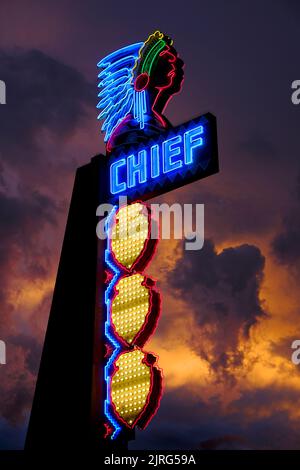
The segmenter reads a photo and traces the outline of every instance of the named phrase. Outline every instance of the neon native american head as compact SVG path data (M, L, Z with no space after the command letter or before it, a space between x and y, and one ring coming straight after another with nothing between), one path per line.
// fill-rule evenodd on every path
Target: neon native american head
M171 97L180 91L184 76L183 63L173 46L173 40L159 31L155 31L146 41L127 46L114 52L107 56L98 63L98 67L102 69L98 76L100 80L98 87L100 88L99 96L100 100L97 106L101 111L97 118L104 121L101 129L105 134L106 149L108 153L119 146L127 146L140 143L158 134L163 130L172 127L170 123L163 114L165 108Z

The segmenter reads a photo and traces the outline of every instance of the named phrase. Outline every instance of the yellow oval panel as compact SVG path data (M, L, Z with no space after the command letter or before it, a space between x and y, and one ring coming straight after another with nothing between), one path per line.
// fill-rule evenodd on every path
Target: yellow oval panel
M111 230L110 239L111 237L111 249L118 263L129 270L139 258L142 253L148 238L149 224L147 207L139 202L120 208L115 217Z
M117 415L128 425L132 427L144 409L147 403L147 399L151 389L151 367L146 365L142 361L146 355L139 349L127 352L120 355L116 362L116 365L118 369L112 378L111 386L112 402L115 408Z
M144 277L143 275L137 273L120 279L115 288L118 293L117 294L112 303L112 322L115 328L116 333L129 344L140 331L145 321L146 316L149 310L150 295L149 288L143 285Z

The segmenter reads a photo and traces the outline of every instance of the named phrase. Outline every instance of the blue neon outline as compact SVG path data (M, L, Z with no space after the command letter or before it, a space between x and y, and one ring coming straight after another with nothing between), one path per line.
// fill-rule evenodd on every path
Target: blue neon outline
M154 179L159 177L161 172L160 169L159 147L159 145L157 144L155 144L150 147L151 168L151 178ZM156 174L153 170L154 169L159 171ZM155 165L153 164L155 161ZM154 152L155 149L155 154Z
M137 47L140 49L143 45L145 43L141 42L139 43L137 43L130 45L124 47L115 51L108 55L104 58L97 64L99 68L100 67L104 67L106 66L114 60L116 56L124 54L125 56L126 54L130 55L130 53L133 47Z
M121 182L121 184L118 180L118 173L112 172L112 171L116 166L118 170L118 168L125 165L127 166L126 158L122 158L117 160L110 166L110 186L112 194L117 194L126 190L127 186L125 182ZM113 191L114 187L119 187L122 186L122 189L120 189ZM113 176L115 176L115 180L114 178Z
M134 90L133 105L133 116L135 120L139 123L140 129L144 129L145 125L145 117L147 113L147 96L146 90L138 91Z
M105 251L105 262L114 274L105 292L106 315L105 330L105 336L115 348L104 369L104 377L106 384L106 398L104 404L104 413L114 429L114 433L110 436L112 440L116 438L120 432L122 428L110 412L111 403L110 399L111 395L110 390L110 370L121 349L121 346L111 333L111 317L110 312L111 300L111 296L114 287L120 275L120 271L111 260L111 255L109 233L111 219L116 212L117 206L114 206L106 221L105 228L107 236L107 247Z
M182 159L172 162L171 158L180 155L182 152L182 148L178 146L183 142L182 134L177 135L172 137L162 142L162 165L163 173L166 174L182 167L183 163ZM169 167L168 171L165 168L166 159L168 161ZM172 148L172 146L177 144L177 148ZM185 156L184 148L183 151L183 160ZM166 149L167 144L168 148ZM174 141L170 143L170 141Z
M136 179L136 175L138 172L138 184L144 184L147 180L147 152L145 148L137 152L137 154L132 154L127 157L127 163L125 159L125 164L127 165L127 187L130 188L137 186ZM139 170L139 167L143 167L144 173L145 173L144 178L146 179L142 179L141 170ZM132 179L134 182L133 186L130 184ZM140 159L138 163L136 163L136 158ZM122 182L125 184L126 186L126 183Z
M130 112L134 104L134 97L133 74L132 72L137 60L139 59L139 52L144 43L140 42L125 47L113 52L100 61L97 66L102 69L98 76L100 80L98 86L100 89L98 96L100 100L96 107L102 109L98 117L99 120L104 120L101 131L105 133L104 141L107 142L116 128Z
M145 116L147 112L147 107L146 92L144 89L142 92L141 102L141 106L142 110L141 121L140 126L142 130L144 128Z
M199 147L203 146L203 138L201 137L196 138L198 139L194 139L200 141L197 145L193 145L194 142L189 138L188 149L189 147L189 152L184 152L184 161L186 165L190 165L194 163L193 156L193 149ZM187 148L186 137L188 135L189 135L199 129L198 134L203 135L204 131L203 125L199 125L186 131L183 136L184 148ZM190 155L191 161L187 161L186 155ZM193 134L192 137L194 137Z

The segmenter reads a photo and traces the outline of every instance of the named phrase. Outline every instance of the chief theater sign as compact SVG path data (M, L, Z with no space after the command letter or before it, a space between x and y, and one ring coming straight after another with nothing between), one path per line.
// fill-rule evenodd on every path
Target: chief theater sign
M162 373L157 355L147 350L147 342L156 329L161 311L161 298L154 281L146 272L159 240L150 237L155 222L146 200L218 172L216 120L210 112L174 128L163 114L170 99L181 90L184 78L183 63L173 45L173 39L156 30L146 41L127 46L110 54L99 62L99 116L106 145L106 156L99 155L77 172L40 369L27 439L27 448L33 448L45 444L45 436L57 447L62 447L71 442L85 447L102 448L123 448L133 438L135 428L145 429L159 408L163 385ZM110 203L115 205L106 222L107 240L95 240L95 210L99 203ZM71 337L82 342L82 357L73 357ZM128 206L118 206L119 196L127 196ZM122 228L136 226L138 231L123 233ZM54 364L58 358L57 347L65 365ZM63 420L64 430L58 429L54 420Z

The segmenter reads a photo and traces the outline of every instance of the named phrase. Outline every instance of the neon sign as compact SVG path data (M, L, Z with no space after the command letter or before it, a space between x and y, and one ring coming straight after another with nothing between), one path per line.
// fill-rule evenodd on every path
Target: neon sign
M154 144L148 148L144 148L124 157L120 156L110 163L110 191L112 195L126 193L128 189L134 188L140 185L157 178L185 167L185 171L194 164L196 160L198 165L206 166L207 162L199 158L199 150L204 144L203 134L205 128L201 125L192 125L188 131L182 132L167 139ZM180 174L184 172L181 169Z
M162 375L156 355L144 350L145 344L156 328L160 312L160 296L155 286L155 281L143 272L154 254L157 240L150 237L152 227L155 222L149 210L143 201L218 172L218 161L216 123L215 117L208 113L174 128L165 116L164 112L171 98L180 92L184 78L184 64L173 45L173 39L159 31L155 31L147 40L124 47L110 54L99 62L99 88L98 119L103 121L101 130L105 133L106 153L100 163L101 199L107 203L116 204L120 196L126 196L129 205L116 208L107 222L108 244L105 253L105 261L107 270L105 298L106 315L105 330L106 350L104 372L106 395L104 404L105 422L105 439L115 439L127 435L137 426L142 429L148 424L158 408L162 391ZM132 230L137 225L138 231Z
M107 162L107 173L106 177L109 182L109 193L106 198L113 202L121 195L126 195L131 202L138 199L143 200L174 189L191 182L215 173L218 169L216 138L215 118L210 114L206 114L189 122L165 132L161 133L157 139L152 139L148 145L133 146L127 151L113 152Z

